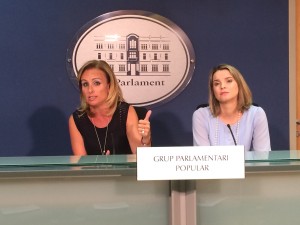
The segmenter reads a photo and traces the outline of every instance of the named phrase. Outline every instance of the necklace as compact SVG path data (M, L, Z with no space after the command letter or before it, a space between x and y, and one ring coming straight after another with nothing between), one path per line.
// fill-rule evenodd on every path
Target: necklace
M104 155L106 154L106 150L104 149L106 149L106 145L107 135L108 131L109 123L107 124L105 138L103 149L102 148L101 143L99 138L98 133L95 126L92 118L91 117L92 121L96 135L98 142L101 154Z
M215 137L215 141L214 145L217 146L218 144L219 128L219 117L217 117L216 120L216 124ZM241 114L239 111L238 116L238 117L236 129L236 141L237 143L235 144L238 144L239 136L239 130L240 120Z

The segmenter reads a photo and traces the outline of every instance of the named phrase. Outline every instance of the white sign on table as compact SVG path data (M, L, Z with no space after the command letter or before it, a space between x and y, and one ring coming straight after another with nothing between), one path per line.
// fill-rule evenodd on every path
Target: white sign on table
M137 180L181 180L204 179L241 179L245 178L245 159L244 146L238 145L240 146L197 146L175 147L138 147L137 152Z

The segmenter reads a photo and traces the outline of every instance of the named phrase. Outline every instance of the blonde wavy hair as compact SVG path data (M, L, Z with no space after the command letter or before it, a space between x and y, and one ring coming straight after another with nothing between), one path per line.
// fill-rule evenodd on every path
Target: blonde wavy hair
M213 77L216 72L222 70L228 70L232 76L235 81L237 82L238 88L238 94L237 109L242 112L243 112L248 109L249 109L252 104L252 95L251 91L242 75L239 71L239 70L232 66L227 64L221 64L213 68L209 76L209 105L211 112L215 118L217 116L220 114L220 104L218 100L216 98L214 94L213 87Z
M107 62L106 62L102 60L90 60L83 65L78 72L77 79L80 92L80 107L77 109L84 114L85 112L90 113L90 108L85 99L82 92L82 86L81 79L84 72L89 69L98 69L104 72L106 76L107 81L110 86L108 96L106 100L109 109L108 116L112 115L115 111L117 107L119 102L122 102L126 100L124 100L122 91L119 85L116 77L112 69Z

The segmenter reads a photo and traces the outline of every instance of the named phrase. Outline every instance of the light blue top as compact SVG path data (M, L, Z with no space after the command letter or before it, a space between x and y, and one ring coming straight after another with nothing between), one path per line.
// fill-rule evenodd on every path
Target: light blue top
M248 110L244 111L244 112L239 121L235 124L231 125L232 132L235 138L238 145L244 145L246 151L271 151L270 138L267 118L264 110L260 107L255 106L251 106ZM220 120L212 115L210 111L209 107L204 107L196 110L193 114L193 140L194 146L228 145L235 145L233 138L227 125Z

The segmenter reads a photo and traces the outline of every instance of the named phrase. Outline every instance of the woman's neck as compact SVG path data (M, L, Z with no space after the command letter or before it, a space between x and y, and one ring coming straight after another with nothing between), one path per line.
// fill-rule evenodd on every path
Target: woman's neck
M220 104L220 112L219 116L220 120L227 124L233 124L237 122L240 118L241 116L241 112L238 110L236 102L231 104Z
M90 108L90 114L89 116L93 124L98 127L106 127L110 121L112 117L112 116L109 115L109 110L106 108Z
M109 115L109 108L105 105L101 105L96 106L90 106L90 116L93 117L105 117Z

